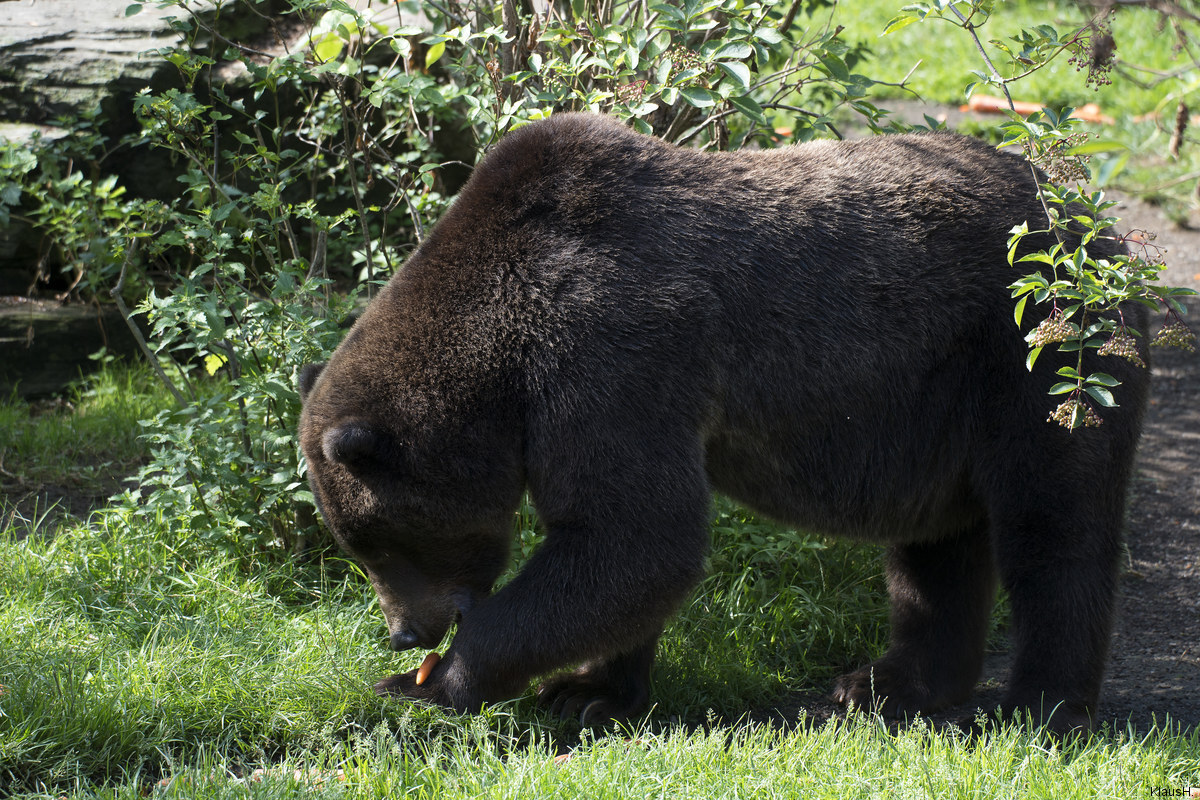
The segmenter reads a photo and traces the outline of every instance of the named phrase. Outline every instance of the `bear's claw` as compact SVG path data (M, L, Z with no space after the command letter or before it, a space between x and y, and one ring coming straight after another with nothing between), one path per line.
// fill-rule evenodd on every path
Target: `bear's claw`
M635 696L623 696L609 687L577 674L569 674L553 678L537 688L538 703L552 715L565 719L576 718L583 727L602 726L631 719L644 712L648 704L648 692L631 693Z

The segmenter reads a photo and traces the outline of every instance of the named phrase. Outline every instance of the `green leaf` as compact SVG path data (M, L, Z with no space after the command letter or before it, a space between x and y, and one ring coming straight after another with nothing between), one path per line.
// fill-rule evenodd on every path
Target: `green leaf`
M741 89L748 90L750 87L751 74L749 68L744 64L740 62L717 62L717 66L731 78L738 83Z
M344 46L344 42L338 34L330 32L324 35L319 41L314 44L313 49L314 54L318 60L323 63L327 63L336 59L341 52Z
M425 68L428 69L441 58L445 50L445 41L441 41L431 45L425 55Z
M1045 347L1037 347L1032 349L1027 356L1026 363L1027 371L1033 372L1032 371L1036 361Z
M124 14L127 17L133 16L141 12L143 7L143 3L135 3L126 7Z
M1085 386L1084 391L1098 402L1102 406L1111 408L1118 406L1112 394L1108 389L1098 386Z
M1053 395L1064 394L1074 391L1077 387L1077 383L1063 382L1058 382L1049 390L1049 394Z
M720 47L711 57L715 60L728 59L739 60L748 58L752 53L752 48L747 44L743 42L730 42Z
M1018 259L1018 263L1025 262L1038 262L1053 266L1055 264L1055 260L1053 256L1044 252L1040 251L1028 254Z
M759 124L767 124L767 120L764 111L758 103L749 95L738 97L729 97L728 102L735 108Z
M408 39L401 37L392 37L388 39L388 43L391 49L403 58L407 58L411 53L412 46Z
M1014 313L1015 324L1020 327L1025 307L1029 298L1029 294L1024 294L1016 305Z
M228 218L237 207L236 201L230 201L217 207L212 213L212 219L218 222L223 221Z
M685 17L684 12L680 9L667 4L656 4L649 7L649 11L662 14L672 19L682 21Z
M714 106L717 103L713 92L699 87L692 86L679 89L680 94L687 103L697 108L706 108Z
M423 88L417 96L422 100L436 107L440 107L446 105L446 99L436 86L431 85Z
M672 63L668 60L663 60L655 67L654 76L654 82L661 85L666 83L669 78L672 67Z
M214 338L219 339L224 338L226 331L225 321L222 315L218 313L214 305L208 304L203 310L204 315L209 328Z
M1067 155L1090 155L1100 153L1117 152L1130 150L1127 144L1114 140L1092 140L1071 147L1066 150Z
M204 366L206 373L210 376L215 375L217 371L223 367L227 361L226 357L216 354L210 354L204 358Z
M848 82L852 79L847 67L843 60L837 56L827 52L818 55L818 59L832 77L839 81Z
M753 45L755 53L756 64L761 65L767 65L770 59L770 52L760 42L755 42Z
M1097 384L1109 387L1115 387L1121 385L1121 382L1114 377L1106 373L1098 373L1091 373L1087 379L1087 384Z
M778 29L774 27L763 26L758 28L754 32L754 37L760 41L764 42L771 45L778 45L784 41L784 37Z
M886 25L883 31L882 35L888 35L904 28L916 22L920 21L920 17L913 15L901 15L890 20Z

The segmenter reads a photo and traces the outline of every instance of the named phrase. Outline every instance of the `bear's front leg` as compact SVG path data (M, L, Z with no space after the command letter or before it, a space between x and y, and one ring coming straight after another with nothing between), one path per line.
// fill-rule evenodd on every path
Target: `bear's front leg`
M553 678L541 689L540 698L558 715L583 719L585 724L633 716L644 710L649 700L649 675L657 639L667 617L674 612L701 576L708 539L709 489L697 460L683 467L658 464L655 477L640 473L634 465L565 485L530 483L534 501L548 535L514 580L464 613L452 643L426 681L417 686L414 671L387 678L375 686L378 692L424 700L461 712L477 712L483 703L514 698L537 676L583 664L577 671ZM604 492L586 490L605 486Z
M455 657L441 658L434 653L429 653L421 667L380 680L372 687L379 696L398 696L426 702L460 712L476 711L483 701L470 702L470 692L461 692L460 681L453 678ZM435 663L428 665L432 657Z
M574 671L554 676L537 688L538 702L553 715L563 718L577 718L581 726L628 720L641 714L649 707L650 693L650 673L659 636L657 632L653 637L629 651L587 663Z

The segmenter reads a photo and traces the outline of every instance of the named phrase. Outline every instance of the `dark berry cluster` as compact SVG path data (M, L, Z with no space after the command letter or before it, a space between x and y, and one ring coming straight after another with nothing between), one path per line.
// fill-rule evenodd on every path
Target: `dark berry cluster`
M1112 82L1109 76L1115 61L1116 42L1112 34L1110 17L1105 17L1092 22L1086 35L1081 36L1069 60L1079 70L1088 69L1085 83L1097 89Z
M676 45L668 50L664 55L672 64L672 78L681 72L696 68L700 68L703 62L699 54L680 45Z
M1049 416L1047 421L1056 422L1069 430L1073 430L1081 425L1085 427L1098 427L1103 423L1089 403L1080 399L1075 393L1072 396L1058 406Z
M1147 366L1137 350L1136 341L1125 328L1121 328L1106 342L1098 350L1099 355L1112 355L1124 358L1141 367Z
M1084 155L1077 155L1069 153L1071 149L1085 142L1088 137L1087 133L1080 132L1070 134L1053 142L1036 153L1034 161L1054 184L1064 185L1070 182L1085 182L1091 177L1087 164L1091 157Z
M1181 320L1176 317L1167 322L1160 330L1151 343L1154 346L1177 347L1189 352L1195 352L1195 333Z
M1066 320L1060 312L1056 311L1041 323L1040 323L1033 336L1031 343L1033 347L1043 347L1050 344L1068 341L1077 334L1073 325Z

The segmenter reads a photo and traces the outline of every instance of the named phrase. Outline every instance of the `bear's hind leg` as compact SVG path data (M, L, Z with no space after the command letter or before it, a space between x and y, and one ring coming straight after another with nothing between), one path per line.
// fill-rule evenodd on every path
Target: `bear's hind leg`
M538 702L556 716L563 718L578 718L581 725L601 724L615 720L625 720L638 716L648 708L650 695L650 674L659 634L652 637L631 650L589 662L574 671L549 678L537 690Z
M1102 507L1114 502L1097 494L1077 504L1065 502L1067 496L1046 497L1039 513L1002 522L1003 535L998 537L997 560L1002 581L1011 598L1014 663L1002 709L1008 715L1032 714L1034 721L1059 734L1092 727L1108 652L1120 550L1120 513L1114 508L1105 513Z
M879 708L885 715L894 717L933 712L967 700L980 674L996 582L987 527L982 523L950 539L890 547L887 556L887 577L891 608L891 643L884 657L838 679L833 692L833 700L863 708Z

